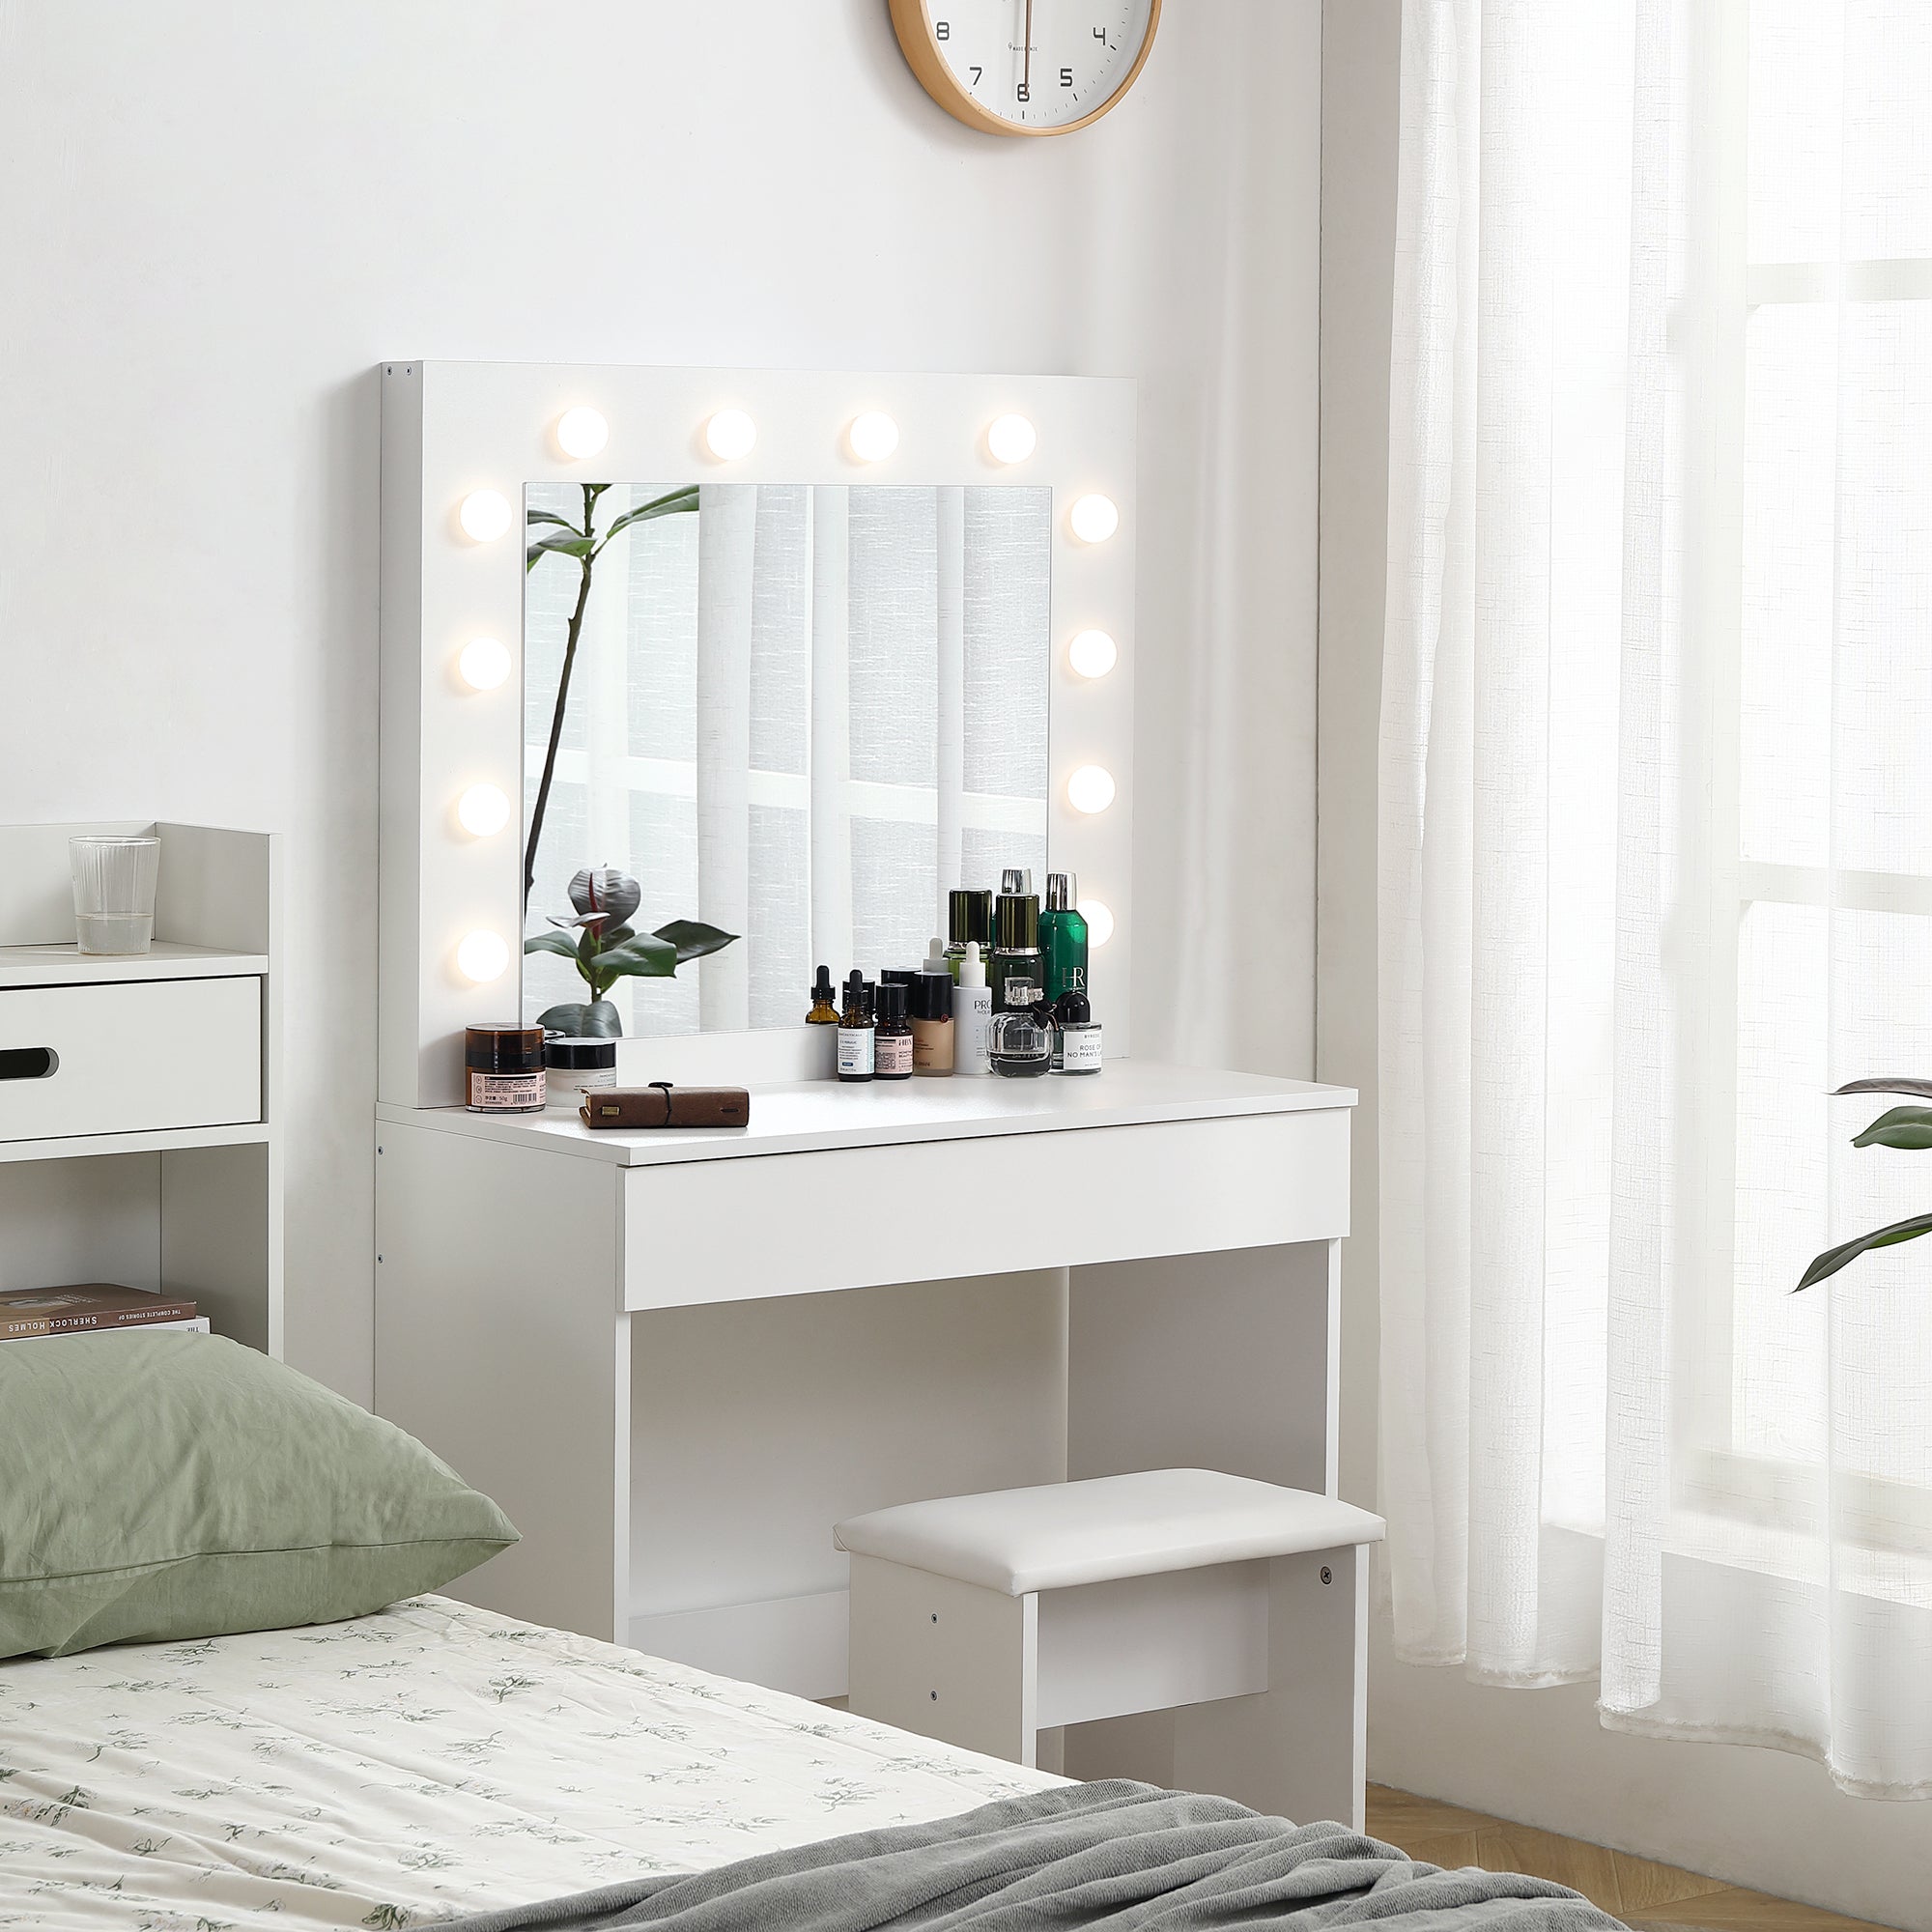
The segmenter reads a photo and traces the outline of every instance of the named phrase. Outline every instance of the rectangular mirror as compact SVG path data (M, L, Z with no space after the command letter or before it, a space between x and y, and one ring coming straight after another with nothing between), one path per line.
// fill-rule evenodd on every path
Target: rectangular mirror
M629 926L614 945L639 966L601 988L627 1037L800 1025L815 969L915 967L943 924L946 892L957 885L996 887L1003 867L1046 867L1052 492L1044 487L542 484L526 489L524 800L526 1017L591 999L573 953L585 932L570 885L584 870L636 881L638 905L620 884L604 927ZM688 955L673 976L663 971L679 945Z

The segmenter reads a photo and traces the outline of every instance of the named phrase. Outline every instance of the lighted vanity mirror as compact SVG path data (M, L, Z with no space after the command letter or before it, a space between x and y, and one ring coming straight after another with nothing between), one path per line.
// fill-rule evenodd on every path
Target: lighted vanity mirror
M602 991L626 1036L797 1026L805 1019L814 969L915 967L942 923L946 891L958 884L996 887L1003 867L1031 867L1039 887L1046 864L1052 497L1048 488L546 483L526 490L524 840L527 879L524 1004L527 1019L591 997L575 960L557 946L581 940L570 882L586 868L635 878L641 901L626 922L644 946L660 928L710 952L687 958L673 976L620 975ZM722 947L697 926L734 935Z

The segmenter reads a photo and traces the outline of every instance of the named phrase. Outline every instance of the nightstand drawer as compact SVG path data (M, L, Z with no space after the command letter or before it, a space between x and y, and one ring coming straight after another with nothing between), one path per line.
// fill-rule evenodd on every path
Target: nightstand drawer
M262 1119L262 981L259 976L0 989L0 1140L14 1141L165 1130L250 1122Z

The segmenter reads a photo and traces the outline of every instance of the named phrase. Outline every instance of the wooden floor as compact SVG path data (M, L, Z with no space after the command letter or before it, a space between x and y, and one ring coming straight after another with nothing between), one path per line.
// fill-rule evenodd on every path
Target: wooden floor
M1869 1923L1769 1896L1593 1845L1372 1784L1367 1791L1368 1833L1419 1861L1450 1868L1469 1865L1546 1878L1570 1887L1640 1932L1869 1932Z

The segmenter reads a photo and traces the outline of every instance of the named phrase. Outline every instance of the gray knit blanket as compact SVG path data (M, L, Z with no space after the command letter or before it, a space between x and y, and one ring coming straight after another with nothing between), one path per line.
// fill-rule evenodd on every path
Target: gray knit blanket
M660 1927L675 1932L1042 1932L1104 1926L1127 1932L1247 1932L1373 1926L1399 1932L1454 1932L1501 1925L1513 1932L1619 1932L1617 1922L1564 1887L1517 1874L1439 1870L1335 1823L1292 1826L1218 1797L1176 1793L1116 1779L1052 1788L938 1821L821 1840L692 1875L646 1878L531 1906L514 1907L445 1922L443 1932L616 1932L616 1928Z

